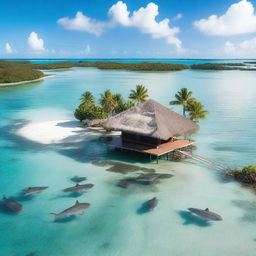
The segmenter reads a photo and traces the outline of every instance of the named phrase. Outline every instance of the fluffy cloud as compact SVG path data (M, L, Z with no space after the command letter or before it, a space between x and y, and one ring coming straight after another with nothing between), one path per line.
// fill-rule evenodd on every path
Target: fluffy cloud
M235 44L231 42L226 42L224 47L224 51L226 54L227 55L233 57L244 57L242 58L250 57L248 58L256 57L256 37L236 44Z
M6 43L5 46L5 53L10 54L12 54L14 51L9 43Z
M44 42L42 38L39 38L38 34L35 32L31 32L28 38L28 44L31 50L38 52L43 51L45 50L44 46Z
M176 27L170 27L169 23L169 19L166 18L159 22L156 21L156 18L159 14L157 5L153 3L149 3L145 8L142 7L131 14L124 2L119 1L111 7L108 12L109 20L104 22L96 20L86 16L81 12L77 12L76 16L72 18L65 17L58 20L58 23L62 25L65 28L71 30L85 31L97 35L101 35L105 28L110 28L118 25L126 27L134 27L139 29L142 33L149 34L154 38L160 38L164 39L169 44L175 45L177 49L182 49L180 40L176 36L180 29Z
M175 36L180 30L176 27L171 28L169 25L169 19L166 18L159 22L156 21L156 18L159 14L157 5L151 2L144 8L142 7L136 11L134 11L131 16L126 4L121 1L119 1L109 9L109 14L112 18L112 20L118 24L125 26L135 27L139 29L143 33L150 34L154 38L161 38L165 39L167 43L175 45L177 49L181 49L181 41Z
M89 17L85 16L82 12L77 12L75 18L73 18L65 17L58 20L58 23L64 27L65 28L69 30L86 31L86 32L94 34L98 36L103 33L103 29L109 25L108 22L104 22L98 21Z
M209 35L226 36L241 34L250 33L256 32L256 16L254 13L254 8L251 2L245 0L241 0L241 1L231 5L226 12L226 13L220 16L214 15L209 16L207 19L202 19L194 22L194 26L198 29L205 34Z

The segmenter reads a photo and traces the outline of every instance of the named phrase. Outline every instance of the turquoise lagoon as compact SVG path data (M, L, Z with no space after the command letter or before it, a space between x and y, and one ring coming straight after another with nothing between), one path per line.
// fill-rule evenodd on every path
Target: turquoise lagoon
M161 159L158 165L147 158L129 153L122 153L109 148L96 139L80 143L53 145L44 145L30 141L16 135L14 131L29 122L63 119L73 119L73 112L83 91L87 90L92 91L97 98L106 89L128 96L130 90L137 84L147 85L151 97L167 106L177 90L183 87L188 87L200 101L204 103L209 112L208 118L200 123L201 129L194 137L198 148L195 153L233 168L255 163L256 159L256 101L256 77L253 71L197 71L187 70L176 72L139 72L100 70L93 68L74 68L72 69L47 72L55 75L40 82L13 87L0 88L0 193L18 199L23 205L23 213L14 216L0 204L0 256L46 256L118 256L214 256L218 255L233 256L253 256L256 252L256 198L254 193L235 182L225 178L222 172L189 160L181 162L171 162ZM172 178L166 179L153 186L145 186L133 185L126 189L115 186L118 180L133 174L140 166L160 172L172 174ZM72 205L77 200L91 203L91 207L82 215L59 222L54 222L49 212L58 212ZM96 184L91 190L78 197L64 195L60 190L73 184L69 178L75 175L87 176L88 182ZM187 207L208 208L222 215L224 221L211 223L204 222L188 213ZM39 195L24 200L20 195L21 189L36 185L46 185L50 188ZM153 212L145 213L140 211L142 203L154 196L159 197L159 205ZM180 111L180 107L175 107L175 111Z

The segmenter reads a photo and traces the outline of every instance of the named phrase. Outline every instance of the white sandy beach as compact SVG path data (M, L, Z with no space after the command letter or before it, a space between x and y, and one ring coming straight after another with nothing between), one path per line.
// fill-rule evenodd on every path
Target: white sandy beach
M16 135L17 134L27 139L38 143L45 144L52 144L71 143L75 143L91 139L104 134L109 135L116 135L120 134L116 132L106 134L103 129L95 128L84 128L79 121L69 120L52 120L54 121L31 122L16 131Z
M38 82L44 80L46 78L48 78L54 76L53 74L47 75L49 74L45 74L43 77L32 80L22 81L18 82L4 83L0 83L0 87L4 87L13 86L25 84L30 83Z

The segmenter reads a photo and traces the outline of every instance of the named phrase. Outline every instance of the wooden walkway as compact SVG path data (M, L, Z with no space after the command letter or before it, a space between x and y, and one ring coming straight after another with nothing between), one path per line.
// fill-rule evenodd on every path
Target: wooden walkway
M216 162L211 161L200 156L189 153L181 150L176 150L179 152L182 154L183 154L193 159L209 166L211 166L215 168L223 171L227 171L228 168Z
M167 154L175 150L183 148L193 144L194 142L195 141L187 140L177 140L172 142L168 142L161 144L158 148L154 148L146 147L147 146L131 143L123 143L121 138L116 138L109 142L108 143L108 144L117 148L119 148L132 151L139 152L159 157L160 156Z

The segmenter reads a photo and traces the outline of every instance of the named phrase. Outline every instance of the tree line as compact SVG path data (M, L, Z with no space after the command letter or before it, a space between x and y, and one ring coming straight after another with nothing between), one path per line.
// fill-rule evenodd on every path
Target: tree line
M75 118L81 121L83 120L104 119L124 111L132 107L136 104L143 103L149 98L148 91L145 86L141 85L136 85L136 89L132 89L127 100L120 94L114 94L109 90L107 90L101 95L97 105L95 98L91 92L87 91L83 93L80 99L80 104L76 109L74 113ZM194 121L197 121L201 119L205 119L208 112L204 109L204 105L198 101L192 96L192 92L185 88L183 88L175 94L175 100L170 101L170 105L181 105L183 108L183 115L189 118Z

